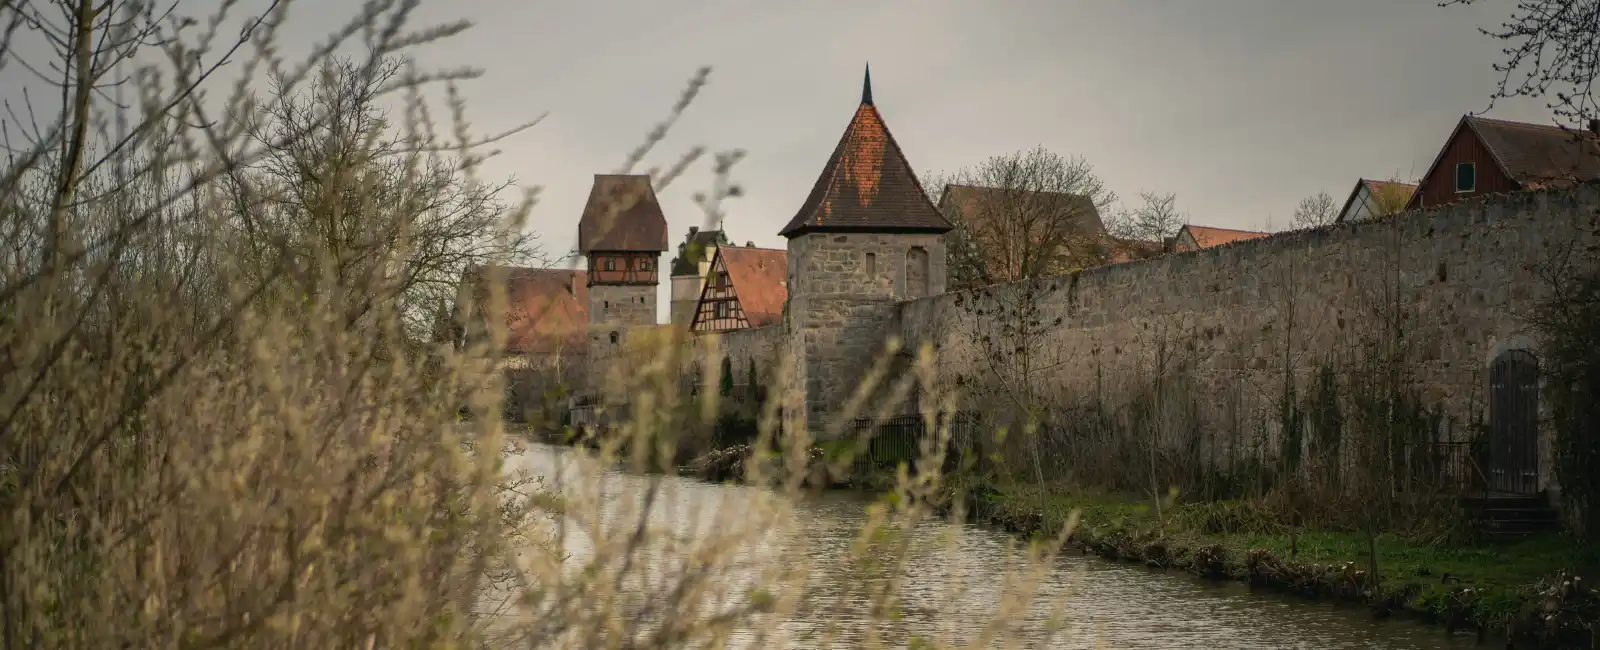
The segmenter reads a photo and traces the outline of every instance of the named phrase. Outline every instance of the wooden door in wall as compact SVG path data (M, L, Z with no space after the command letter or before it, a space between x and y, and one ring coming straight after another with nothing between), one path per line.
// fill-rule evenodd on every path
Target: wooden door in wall
M1538 390L1539 368L1537 358L1527 350L1509 350L1495 358L1490 367L1490 416L1488 476L1491 490L1514 494L1535 494L1538 490Z

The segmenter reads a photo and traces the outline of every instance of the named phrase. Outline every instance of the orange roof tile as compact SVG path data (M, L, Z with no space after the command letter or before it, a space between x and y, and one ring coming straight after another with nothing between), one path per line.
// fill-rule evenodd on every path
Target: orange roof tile
M914 171L888 129L872 100L869 75L864 84L862 101L809 195L795 215L779 234L788 238L811 232L839 231L920 232L944 233L953 228L928 199Z
M1417 185L1392 181L1388 181L1365 179L1360 179L1362 183L1366 185L1368 191L1374 194L1381 194L1387 192L1393 192L1397 195L1403 196L1407 198L1417 189Z
M751 327L759 327L780 322L788 295L787 282L787 250L724 246L717 249L717 255L728 274L734 293L745 316Z
M588 318L588 299L585 270L508 267L479 267L468 271L474 287L474 297L480 301L487 298L489 287L488 282L502 276L506 282L507 318L507 353L551 354L557 352L586 353Z
M1200 248L1206 248L1224 244L1270 236L1271 233L1201 226L1187 224L1182 228L1188 231Z

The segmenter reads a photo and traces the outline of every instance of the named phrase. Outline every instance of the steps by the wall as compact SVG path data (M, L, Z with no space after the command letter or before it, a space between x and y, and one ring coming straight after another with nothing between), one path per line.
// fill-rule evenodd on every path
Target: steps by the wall
M1487 497L1470 497L1464 500L1468 511L1486 533L1494 537L1514 538L1558 530L1561 524L1558 514L1543 496L1494 495Z

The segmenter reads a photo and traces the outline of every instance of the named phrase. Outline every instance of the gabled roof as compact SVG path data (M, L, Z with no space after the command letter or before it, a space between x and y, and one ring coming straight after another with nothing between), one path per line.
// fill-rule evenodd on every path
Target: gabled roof
M588 323L586 272L581 270L510 267L473 267L466 272L476 303L482 305L489 295L489 282L496 277L503 277L506 283L507 353L548 354L558 352L581 354L586 352Z
M1337 220L1342 222L1349 213L1362 190L1366 189L1368 197L1374 197L1387 195L1396 197L1400 209L1409 203L1417 189L1418 185L1388 181L1368 179L1358 179L1358 180L1337 215ZM1369 205L1373 199L1368 198L1368 211L1373 211L1375 206Z
M1463 119L1476 133L1510 177L1526 188L1532 189L1551 182L1582 182L1600 178L1600 144L1593 133L1571 130L1554 126L1468 116Z
M812 232L947 232L953 228L928 199L913 169L889 131L872 100L869 71L864 83L862 101L810 193L796 214L778 234L790 238Z
M1211 227L1185 224L1179 232L1187 231L1201 249L1224 244L1270 236L1271 233Z
M788 295L787 282L788 259L786 250L728 246L722 246L717 249L717 257L712 269L721 268L728 273L734 294L745 317L751 327L759 327L780 322Z
M1027 192L1033 195L1025 200L1037 201L1040 208L1051 206L1063 212L1071 212L1079 217L1075 225L1085 229L1088 235L1104 233L1105 228L1097 208L1088 197L1060 192L1035 191L953 184L947 184L942 192L939 205L953 207L967 222L969 227L982 227L979 223L988 216L1005 209L1005 204L1010 194Z
M597 251L660 252L668 250L667 223L648 175L630 175L596 174L591 192L579 222L579 250L583 253Z
M1432 177L1449 147L1464 129L1470 130L1491 154L1503 172L1523 189L1536 189L1541 187L1590 181L1600 177L1600 139L1593 133L1572 130L1557 126L1518 122L1466 115L1461 120L1422 178L1426 180Z

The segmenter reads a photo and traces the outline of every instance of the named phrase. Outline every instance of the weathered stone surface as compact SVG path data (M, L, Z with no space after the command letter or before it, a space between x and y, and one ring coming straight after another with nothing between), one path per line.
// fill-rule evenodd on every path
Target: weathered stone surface
M924 234L852 234L818 233L792 238L789 243L790 270L789 275L790 297L786 314L790 351L796 360L797 384L806 388L805 426L816 435L822 434L833 420L843 416L840 411L882 352L898 302L911 298L911 291L936 295L945 292L945 247L941 236Z
M1275 402L1283 393L1286 367L1303 391L1319 363L1347 367L1369 356L1367 343L1397 317L1404 337L1396 346L1423 396L1460 425L1453 430L1459 439L1487 415L1487 367L1498 354L1510 349L1532 349L1536 344L1520 316L1544 294L1536 267L1576 242L1593 241L1585 227L1600 205L1600 188L1589 186L1570 191L1521 193L1353 224L1289 233L1135 263L1120 264L1037 281L1045 296L1038 303L1040 322L1062 321L1040 333L1030 384L1051 404L1071 405L1097 398L1115 405L1159 376L1182 375L1189 383L1200 431L1208 444L1237 453L1277 447ZM891 332L909 342L928 341L937 346L939 381L952 388L961 377L968 397L996 387L995 353L983 338L999 336L997 318L975 313L1018 302L1024 282L936 296L899 304ZM856 348L831 339L847 331L866 337L863 329L832 326L824 350L812 352L816 375L831 380L857 370L841 352ZM806 323L832 322L827 304L810 304ZM820 410L835 402L824 381L812 383L824 392L812 399ZM1541 443L1542 481L1549 480L1549 432Z
M1520 316L1544 295L1538 267L1570 246L1594 242L1588 226L1600 204L1600 186L1565 191L1519 193L1364 222L1297 232L1031 281L946 295L945 247L938 235L816 233L789 240L789 299L783 324L692 339L686 360L707 358L701 348L714 345L731 360L737 384L745 382L752 362L769 385L785 354L793 358L795 378L806 394L801 423L818 436L834 421L893 336L911 347L926 341L937 347L937 381L971 401L995 397L1009 355L998 347L1007 319L993 308L1035 291L1040 329L1029 357L1028 385L1048 406L1066 408L1094 401L1113 407L1126 404L1161 377L1181 399L1169 404L1166 419L1183 424L1158 433L1163 445L1203 449L1209 459L1276 453L1282 445L1278 414L1286 383L1305 396L1319 366L1348 369L1372 356L1374 341L1398 321L1402 339L1392 346L1423 400L1458 424L1449 432L1460 440L1487 417L1489 363L1507 350L1536 349L1537 343ZM653 321L654 293L647 288L595 287L590 299L613 302L612 314L637 322ZM591 333L590 362L604 360L609 326L598 322ZM1540 446L1542 483L1550 483L1550 439L1545 431ZM643 297L635 314L626 297Z

